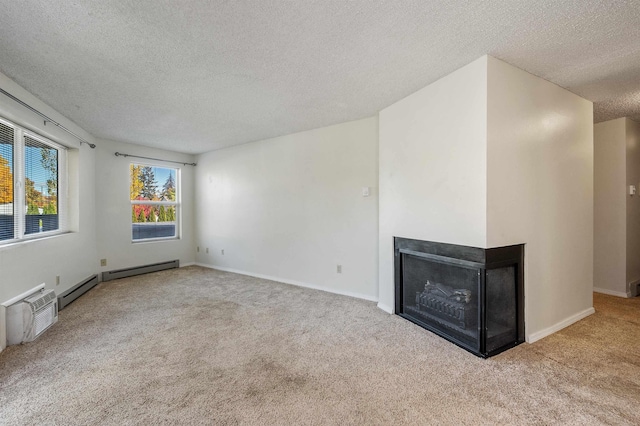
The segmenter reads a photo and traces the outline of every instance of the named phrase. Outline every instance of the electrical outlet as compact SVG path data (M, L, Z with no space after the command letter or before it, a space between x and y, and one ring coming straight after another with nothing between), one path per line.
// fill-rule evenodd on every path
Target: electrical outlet
M107 266L107 259L101 259L100 262L100 266L103 267Z
M342 265L338 264L336 269L337 271L337 273L342 273Z
M225 250L223 249L221 249L221 255L224 255L225 254Z
M56 286L60 284L60 277L61 276L57 275L55 281Z
M209 248L206 248L206 252L208 255L209 251Z
M197 246L197 252L200 252L200 248L201 247Z

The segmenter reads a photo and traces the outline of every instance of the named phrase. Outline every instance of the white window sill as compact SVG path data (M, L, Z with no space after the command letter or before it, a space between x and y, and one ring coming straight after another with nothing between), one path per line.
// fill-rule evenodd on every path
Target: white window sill
M73 234L75 232L67 231L61 231L59 232L54 232L47 235L39 237L35 236L30 238L25 238L18 240L5 243L0 243L0 251L18 247L24 245L30 244L38 242L66 236Z
M135 245L140 244L155 243L164 242L175 241L180 240L180 237L168 237L164 238L160 238L144 239L134 240L130 241Z

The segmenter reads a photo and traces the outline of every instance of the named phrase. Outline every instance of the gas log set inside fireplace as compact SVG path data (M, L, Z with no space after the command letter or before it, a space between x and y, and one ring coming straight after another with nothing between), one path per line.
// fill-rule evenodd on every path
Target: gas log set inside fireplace
M523 267L524 245L485 249L401 238L395 237L395 310L397 314L441 336L481 357L489 357L512 347L524 341L523 288Z
M477 316L476 304L471 304L471 291L464 289L455 289L442 284L433 284L427 281L424 290L416 294L416 302L415 306L407 306L406 309L413 312L417 315L423 315L436 321L444 323L462 332L472 327Z

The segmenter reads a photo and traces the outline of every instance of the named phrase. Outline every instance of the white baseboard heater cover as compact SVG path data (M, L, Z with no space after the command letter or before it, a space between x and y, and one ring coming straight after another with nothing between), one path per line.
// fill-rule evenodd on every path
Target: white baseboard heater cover
M123 269L111 271L102 272L102 281L106 281L138 275L170 269L179 268L179 259L170 261L147 265Z
M96 274L79 283L73 287L64 292L58 296L58 309L61 310L94 287L99 283L98 275Z
M43 290L37 293L24 299L24 300L7 307L7 344L10 345L33 341L58 320L58 312L56 296L54 290Z

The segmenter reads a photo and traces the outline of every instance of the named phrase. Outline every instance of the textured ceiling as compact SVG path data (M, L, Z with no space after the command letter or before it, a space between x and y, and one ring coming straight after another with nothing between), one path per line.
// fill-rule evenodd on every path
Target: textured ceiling
M196 153L370 116L387 106L487 53L553 82L595 102L595 121L627 116L640 121L640 8L637 1L551 0L470 1L280 0L195 1L191 0L82 0L62 2L2 0L0 19L0 70L95 136L190 153Z

